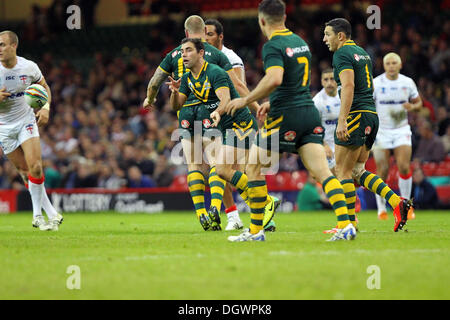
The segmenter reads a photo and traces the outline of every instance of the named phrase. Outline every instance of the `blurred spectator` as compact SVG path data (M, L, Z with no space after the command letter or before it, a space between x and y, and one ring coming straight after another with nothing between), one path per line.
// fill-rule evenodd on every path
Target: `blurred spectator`
M321 186L317 184L315 180L312 176L308 175L308 179L303 188L298 194L297 201L298 211L304 211L321 210L327 208L332 208L329 204L328 200Z
M153 175L156 182L158 186L163 187L169 187L172 182L174 178L174 170L168 165L166 157L163 155L159 155L156 167Z
M89 160L82 158L79 161L79 165L76 172L74 176L74 188L92 188L97 187L97 181L98 177L94 169L94 164L92 160Z
M414 203L417 208L424 209L431 209L439 207L439 201L437 193L435 187L426 179L422 170L420 167L414 168L413 177L413 181L412 196L414 199Z
M445 159L446 154L444 148L443 142L441 140L432 130L431 124L427 121L422 124L420 130L420 135L421 137L415 153L414 157L422 161L429 162L439 162Z
M448 155L450 152L450 126L447 126L446 134L442 137L442 140L446 154Z
M138 167L134 165L129 168L128 169L128 183L127 187L132 188L149 188L156 187L156 184L152 179L145 175L143 175Z
M449 126L450 122L450 118L446 109L444 106L442 106L438 108L437 113L438 135L441 136L445 135Z
M280 165L280 171L286 171L290 172L299 170L299 168L297 160L297 156L292 154L284 153L283 154L281 157L279 165Z
M127 186L127 180L125 177L125 172L116 165L115 164L114 168L106 164L100 165L99 174L98 187L108 189L118 189L123 188Z
M54 188L59 188L61 185L62 177L60 172L55 168L54 163L50 160L45 160L43 161L45 180L45 188L49 189Z

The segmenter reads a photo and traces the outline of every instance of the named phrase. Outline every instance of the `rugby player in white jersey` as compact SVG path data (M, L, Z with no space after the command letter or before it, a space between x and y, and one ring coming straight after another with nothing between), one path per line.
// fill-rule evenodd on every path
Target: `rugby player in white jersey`
M3 152L14 165L20 174L31 195L33 210L33 217L32 226L43 230L57 230L63 219L62 215L58 214L49 199L45 190L41 154L41 148L38 128L47 124L49 117L49 112L51 100L51 94L50 89L37 65L33 62L17 55L18 39L17 35L11 31L2 31L0 35L0 146ZM25 102L24 91L30 85L36 83L42 85L48 93L48 103L35 114L32 108ZM48 215L48 224L41 213L43 208Z
M340 110L341 102L337 90L337 85L333 75L333 69L327 68L322 71L321 78L322 89L314 96L313 101L321 116L322 121L322 125L325 129L324 145L330 170L335 174L335 169L336 163L334 153L335 151L334 134L336 127Z
M231 49L227 48L224 44L224 32L223 25L216 19L208 19L205 21L206 31L206 40L207 42L223 52L227 57L230 62L237 77L239 79L246 84L245 67L242 59ZM241 229L243 224L239 216L238 210L234 202L232 194L232 188L230 183L227 183L223 199L224 204L226 207L226 211L228 222L226 230ZM265 227L265 231L275 231L276 227L275 223L272 219ZM278 198L273 196L276 207L278 207L281 202ZM235 169L239 169L239 165L236 165ZM243 170L243 166L242 166L241 170Z
M418 111L422 106L422 101L419 95L416 85L412 79L401 74L402 61L398 54L391 52L384 56L383 61L385 72L374 79L374 98L379 119L379 129L373 151L377 168L377 174L381 179L386 180L389 172L389 161L391 149L393 153L399 172L399 176L398 183L401 197L408 199L411 197L412 181L412 173L410 169L411 156L412 152L411 141L411 129L408 123L407 112ZM386 201L376 194L378 213L378 218L385 221L388 217L386 211ZM408 219L414 219L414 212L410 209Z

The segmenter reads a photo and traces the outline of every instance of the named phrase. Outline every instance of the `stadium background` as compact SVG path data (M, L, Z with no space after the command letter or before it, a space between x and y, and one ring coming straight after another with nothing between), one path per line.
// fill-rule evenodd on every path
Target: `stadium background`
M157 110L148 114L142 108L148 81L165 54L178 45L184 35L183 20L191 14L199 14L205 18L219 18L224 26L225 44L235 50L244 60L249 89L253 88L262 76L261 48L264 42L256 20L256 9L259 1L155 1L125 0L65 1L61 0L17 1L0 0L0 29L17 31L20 41L18 54L37 62L52 90L53 98L50 123L40 131L47 189L57 189L51 200L67 204L63 211L93 211L115 208L117 203L127 203L126 211L157 211L162 208L171 210L188 209L192 204L187 193L186 179L187 167L172 164L170 154L176 142L169 138L177 126L176 116L168 106L169 89L164 84L158 96ZM375 77L383 72L382 57L389 51L399 52L403 62L402 73L414 79L424 103L421 113L409 115L413 133L413 168L421 167L427 178L437 189L441 207L448 207L450 199L450 131L449 127L450 85L448 75L450 63L450 49L448 45L450 34L449 1L374 1L382 10L381 30L366 29L368 1L305 0L287 1L288 15L287 27L306 40L313 54L311 89L313 95L320 90L320 70L330 66L332 55L322 41L324 23L334 17L343 16L352 22L354 40L368 51L373 60ZM279 174L268 177L269 190L277 192L285 201L284 211L294 211L297 191L301 189L307 178L298 156L286 155L281 160ZM29 197L16 171L2 154L0 162L1 211L31 209L31 203L24 200ZM70 15L64 11L72 3L80 6L83 20L81 30L68 30L66 23ZM442 143L445 152L426 153L426 124L431 123L435 143ZM104 191L89 188L103 188L115 190L111 195L109 208L98 206L98 199L90 194ZM397 171L395 165L391 165L388 183L396 189L397 185ZM124 194L123 188L140 188L141 193ZM173 192L178 194L177 208L170 207ZM372 209L375 205L373 198L368 197L365 205ZM63 197L78 192L82 194L70 199ZM14 206L4 206L11 201L16 198Z

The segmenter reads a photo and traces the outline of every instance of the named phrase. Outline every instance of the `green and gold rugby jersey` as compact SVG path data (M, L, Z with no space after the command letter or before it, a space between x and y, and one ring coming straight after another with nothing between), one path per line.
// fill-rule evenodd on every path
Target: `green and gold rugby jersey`
M339 76L342 71L349 70L354 70L354 96L350 112L365 111L376 112L375 103L373 97L373 87L372 64L371 58L364 49L356 45L353 40L349 40L333 54L333 59L334 77L337 83L339 95L341 90L341 82Z
M271 68L282 68L284 71L282 84L276 90L270 94L270 99L271 111L296 107L310 106L314 106L310 92L311 54L307 43L300 37L289 30L276 30L270 37L269 41L265 43L262 51L265 73Z
M167 74L172 75L175 80L177 80L182 77L184 73L188 71L184 65L181 50L181 45L176 48L167 54L159 66L159 68ZM209 62L215 64L219 66L226 71L232 70L232 66L225 54L213 46L204 41L203 42L205 49L204 59ZM200 101L196 99L194 95L188 95L188 98L184 106L187 106L200 104Z
M189 97L191 95L210 112L212 112L219 106L220 101L216 94L217 90L224 87L229 88L231 99L238 98L239 96L231 80L226 71L217 65L205 61L205 62L200 72L196 78L191 71L186 72L182 77L179 92Z

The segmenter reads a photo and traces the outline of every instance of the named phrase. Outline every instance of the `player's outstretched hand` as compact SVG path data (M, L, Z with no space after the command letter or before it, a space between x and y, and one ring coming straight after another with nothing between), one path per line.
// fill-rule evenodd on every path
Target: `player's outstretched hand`
M210 118L214 121L213 122L211 126L213 127L217 127L221 119L221 117L219 113L220 112L215 111L210 114Z
M45 126L48 122L49 118L49 110L45 109L41 109L36 114L38 128L39 127Z
M245 107L246 105L245 99L243 98L238 98L231 100L228 104L226 108L228 114L232 116L234 116L235 112Z
M154 98L154 99L150 104L148 97L144 100L143 107L146 110L152 111L152 107L153 107L156 101L156 98Z
M337 138L341 141L348 141L349 137L350 137L348 132L347 125L346 121L338 121L338 123L336 129L336 134Z
M4 87L0 89L0 102L1 102L7 98L7 97L11 96L11 93L7 92L6 91L6 87Z
M264 121L267 115L270 110L270 102L268 101L260 105L260 107L257 113L257 117L259 121Z
M174 93L174 92L178 92L178 90L180 86L181 82L181 78L176 81L170 76L168 77L169 81L165 83L168 85L170 90Z

